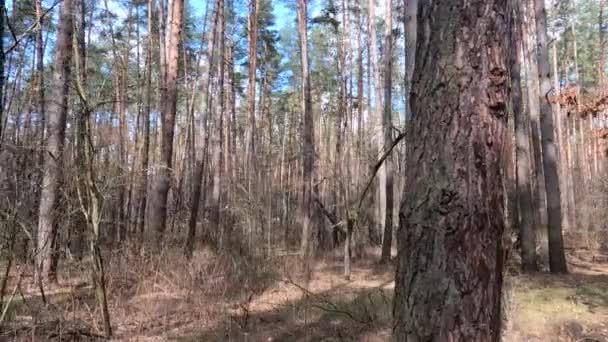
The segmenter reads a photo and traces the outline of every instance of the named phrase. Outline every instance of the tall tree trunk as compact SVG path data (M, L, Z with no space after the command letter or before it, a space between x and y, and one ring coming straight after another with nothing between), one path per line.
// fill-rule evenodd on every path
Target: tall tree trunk
M546 234L547 216L546 199L546 195L542 157L540 131L538 65L536 55L536 50L533 43L536 31L534 25L535 21L534 14L534 7L532 1L527 1L521 5L525 10L525 14L521 16L525 23L523 31L524 37L524 49L525 53L524 58L526 67L527 81L527 94L530 123L531 137L531 147L533 160L531 164L533 168L532 180L533 192L533 205L535 213L535 225L539 249L539 258L542 264L548 263L548 248Z
M44 17L42 13L42 7L41 0L35 0L35 5L36 17L41 28L36 33L36 65L37 87L37 93L38 113L40 117L40 142L43 146L45 138L45 111L46 113L45 103L44 68L44 55L43 32L42 28L44 24ZM44 155L43 152L40 156L41 165L42 164ZM0 103L2 103L2 96L0 96ZM0 123L2 118L0 114ZM4 79L4 75L2 75L2 79Z
M507 1L438 1L419 3L418 27L424 27L418 44L412 92L412 110L415 114L408 137L406 184L401 208L394 306L394 339L400 341L498 341L500 329L500 307L502 280L502 236L504 225L501 167L506 130L507 104L509 100L508 77L508 49L504 39L495 38L508 36L508 20Z
M85 37L86 31L86 5L84 0L80 0L78 4L78 18L74 33L75 37L74 41L75 45L74 58L79 64L74 66L77 68L75 73L78 84L87 84L87 73L86 66L87 60L86 41ZM83 146L78 146L85 143L89 137L87 131L90 118L90 114L85 105L81 104L76 108L77 112L77 125L76 130L78 134L76 136L76 161L80 173L85 174L85 160L82 151ZM79 261L82 259L83 253L86 247L86 236L87 232L86 227L78 226L74 228L72 240L73 244L71 249Z
M48 279L51 262L52 247L57 228L56 215L56 208L62 172L63 160L63 154L68 106L72 51L71 47L73 30L72 17L72 0L64 0L61 6L56 44L55 66L53 76L52 98L56 101L51 101L48 111L48 138L46 143L43 169L44 171L39 210L38 230L36 256L36 270L40 281Z
M86 64L85 23L85 15L86 11L85 0L80 0L80 7L79 29L73 43L74 51L76 88L81 101L78 109L76 154L78 170L77 189L81 211L85 219L88 236L89 248L91 255L91 277L99 311L101 312L105 336L108 340L113 335L108 307L104 266L99 244L100 238L100 225L103 209L103 197L97 186L97 177L95 171L93 140L90 124L90 118L92 109L88 103L84 88L87 80Z
M247 151L246 160L247 161L246 172L249 176L249 183L256 174L255 166L256 134L255 100L256 92L256 70L257 54L256 50L257 44L257 30L258 0L250 0L250 6L248 16L248 80L247 101L247 105L249 124L247 128L246 147Z
M564 134L565 134L563 143L565 146L565 172L567 176L567 184L568 206L569 214L571 221L571 227L578 227L578 222L575 196L574 183L575 168L574 167L574 152L572 147L573 125L573 121L570 115L564 115L563 119L564 125Z
M605 79L605 63L606 55L605 24L605 10L606 0L599 0L598 29L598 37L599 35L598 44L598 55L597 59L598 63L597 80L597 88L600 89L601 94L605 94L605 89L601 87L603 87Z
M374 90L374 101L373 118L370 114L369 120L372 124L372 132L374 132L381 126L383 116L382 101L382 90L380 82L380 76L376 29L375 0L369 0L368 5L368 27L370 38L369 51L370 67L369 71L373 78ZM378 199L377 204L378 225L379 231L383 231L386 205L386 168L383 164L378 172L378 182L379 186L377 190ZM378 141L378 146L382 149L384 148L383 139L383 134L378 135L373 133L374 139Z
M565 148L568 143L567 138L563 135L562 115L561 106L558 101L554 101L553 105L554 121L557 127L556 132L557 133L556 142L558 151L559 175L561 194L561 200L563 224L563 230L568 231L572 226L572 218L570 215L571 212L568 208L568 200L569 194L568 179L571 175L567 168L567 164ZM552 46L553 54L552 72L553 80L553 95L559 98L560 96L560 89L557 60L557 42L555 41Z
M213 183L211 203L212 207L211 214L211 221L214 231L218 237L218 247L223 247L223 229L220 225L221 190L222 186L222 163L223 159L222 154L224 103L224 86L225 46L224 42L225 40L224 1L218 0L218 8L217 12L219 29L219 37L218 42L219 56L218 89L219 93L218 98L219 100L218 107L214 116L214 132L212 133L214 138L213 147L213 156L212 160L213 170Z
M152 72L152 64L153 36L152 32L153 26L153 18L154 0L148 0L147 5L147 28L148 34L147 41L145 81L145 91L146 95L144 133L144 140L142 152L142 182L140 192L138 223L138 229L142 236L145 228L145 223L148 189L150 143L150 130L151 122L152 100L152 80L151 76Z
M196 227L202 192L201 190L205 177L205 171L207 167L207 152L209 148L209 137L211 133L208 127L208 119L213 97L210 94L210 84L214 74L215 52L214 48L217 36L219 1L218 0L215 7L215 11L212 17L212 25L207 33L208 39L208 49L207 53L208 59L208 69L203 81L202 93L205 97L201 101L201 106L203 114L202 131L204 135L203 144L203 150L199 162L196 163L196 168L194 174L194 183L192 189L191 208L188 226L188 236L185 247L185 254L191 257L194 247L194 241L196 233Z
M392 0L386 0L385 15L385 45L384 56L385 60L384 79L384 110L382 123L383 127L384 141L383 151L388 151L392 144L392 131L393 127L392 118L392 74L393 52L392 25ZM385 208L384 229L381 260L385 262L389 261L391 256L393 215L393 192L392 155L389 154L384 162L385 174Z
M1 147L3 138L4 106L4 85L5 75L4 77L5 69L5 63L4 40L0 38L0 145ZM5 0L0 0L0 37L4 37L5 23Z
M173 140L175 128L175 121L177 106L177 82L178 66L182 25L183 11L183 0L170 0L169 4L168 19L168 30L166 36L166 52L161 50L161 55L166 54L166 79L164 80L163 99L161 105L162 137L161 146L161 155L158 168L158 172L152 197L151 202L149 225L155 236L155 242L158 248L161 246L166 225L167 215L167 204L168 194L171 183L173 144Z
M530 165L531 157L530 152L529 121L527 116L523 109L523 99L521 89L521 71L520 67L521 63L520 56L522 52L523 37L522 32L522 19L521 15L520 4L513 1L514 6L512 15L513 21L510 35L511 51L510 57L512 94L511 98L514 115L514 120L516 137L517 193L519 205L519 216L517 212L513 213L515 220L520 216L519 226L522 256L522 267L525 272L537 271L536 256L536 242L534 229L533 225L534 221L534 209L532 205L532 191L530 178L531 174Z
M544 0L534 0L538 50L537 58L538 58L540 92L539 95L541 131L542 140L543 166L545 174L545 183L547 194L548 231L549 243L549 264L551 272L558 273L567 272L567 266L564 251L562 231L561 197L557 163L557 150L555 145L553 117L549 97L551 90L551 75L548 52L547 39L546 14Z
M309 67L308 55L307 22L307 0L297 0L297 23L300 42L301 66L302 73L301 78L301 110L303 117L302 133L303 143L303 157L302 199L300 203L300 220L302 225L301 248L301 252L303 263L303 271L307 272L310 271L310 259L312 255L312 250L311 246L313 229L311 222L312 216L312 199L313 183L314 161L314 128Z
M357 48L358 52L357 63L357 138L357 150L359 151L356 165L355 178L355 184L359 184L362 178L363 150L364 143L363 140L363 128L364 102L364 98L363 94L364 90L364 66L363 62L364 50L363 38L362 15L360 12L357 16L357 32L358 36L357 41Z
M405 0L406 4L404 7L405 11L404 16L404 28L406 37L405 48L405 53L406 57L405 64L405 73L406 77L405 84L405 94L406 100L405 119L406 123L412 118L413 114L411 111L410 94L412 84L412 78L414 70L416 52L417 26L417 21L416 21L418 6L418 0Z

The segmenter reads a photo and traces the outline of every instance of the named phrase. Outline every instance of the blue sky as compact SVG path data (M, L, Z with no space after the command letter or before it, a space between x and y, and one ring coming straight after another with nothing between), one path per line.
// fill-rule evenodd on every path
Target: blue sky
M272 2L274 7L274 12L276 20L276 24L277 28L282 27L286 22L286 20L294 20L290 17L295 15L289 11L284 5L283 0L276 0ZM204 15L205 6L207 1L199 0L190 0L190 5L197 11L197 15ZM248 3L248 0L245 0L245 3Z
M295 21L295 13L286 6L286 1L294 1L294 6L296 1L292 0L272 0L273 7L273 11L275 16L275 27L277 31L281 28ZM191 6L197 10L197 15L204 15L206 1L200 0L190 0ZM309 3L309 17L314 9L314 4ZM244 0L244 4L248 4L248 0Z

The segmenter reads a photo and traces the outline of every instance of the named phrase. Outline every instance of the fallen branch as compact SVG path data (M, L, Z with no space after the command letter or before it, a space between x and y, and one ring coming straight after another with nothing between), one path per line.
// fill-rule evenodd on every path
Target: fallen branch
M368 325L371 323L355 316L352 312L338 308L336 304L312 292L291 280L292 279L283 279L284 283L290 284L296 287L302 291L307 297L315 299L318 303L312 303L311 306L321 310L327 312L345 315L350 319L358 323ZM325 304L330 307L327 307L320 304Z

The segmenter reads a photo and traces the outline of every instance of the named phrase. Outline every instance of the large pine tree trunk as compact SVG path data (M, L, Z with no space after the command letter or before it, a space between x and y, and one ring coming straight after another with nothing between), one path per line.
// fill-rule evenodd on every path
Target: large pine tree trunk
M503 194L501 170L503 145L505 141L508 95L508 52L505 40L496 37L508 37L508 21L507 0L469 1L438 0L420 3L418 15L419 32L411 102L414 115L408 140L406 183L401 209L394 305L394 334L397 341L495 341L499 338L502 273Z
M540 88L539 96L542 150L543 165L545 176L545 183L547 194L547 207L549 250L549 265L552 272L567 272L567 267L564 252L562 233L561 197L557 163L557 150L555 144L555 138L552 109L548 98L552 89L551 80L551 72L549 62L547 39L546 14L544 0L535 0L535 13L537 34L538 52L539 82Z
M50 102L48 110L48 138L46 143L43 169L44 169L39 210L39 215L36 257L36 270L41 280L47 277L51 266L52 243L56 228L56 204L59 193L59 186L62 172L63 154L68 106L69 88L71 67L73 26L72 21L72 0L64 0L61 8L56 45L55 66L52 83L52 96L55 100Z
M172 168L173 142L177 104L177 76L178 70L179 48L181 37L183 10L183 0L170 0L168 8L168 28L166 44L166 51L161 51L161 56L165 55L166 61L165 78L163 83L161 107L162 134L160 158L157 177L155 186L151 201L150 216L149 222L150 228L155 233L155 243L159 246L161 245L166 224L167 216L167 202L171 181ZM161 41L165 38L161 34Z

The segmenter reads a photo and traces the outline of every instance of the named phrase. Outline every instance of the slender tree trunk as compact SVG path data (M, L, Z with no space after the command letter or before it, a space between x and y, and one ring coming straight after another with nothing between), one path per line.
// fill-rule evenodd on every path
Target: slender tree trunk
M393 54L392 23L392 0L386 0L385 15L385 47L384 56L385 60L384 79L384 102L383 125L384 143L383 150L386 151L392 146L392 131L393 127L392 118L392 72ZM384 234L381 258L383 262L389 261L391 256L393 215L393 190L392 155L389 154L384 162L385 174L385 203Z
M152 109L152 80L151 76L152 70L152 64L153 36L152 32L153 28L153 18L154 0L148 0L147 5L147 24L148 36L147 41L145 87L146 98L145 111L144 138L142 154L142 182L140 192L138 223L138 230L142 236L145 228L145 222L147 202L148 189L150 142L151 113Z
M213 135L214 139L212 164L214 168L213 171L213 183L211 203L212 207L211 214L211 222L214 230L218 237L218 247L222 247L224 238L223 229L220 225L221 220L220 216L221 200L222 176L222 163L223 159L222 154L224 103L224 85L225 47L224 43L225 37L224 4L224 0L218 0L218 8L217 12L219 29L219 37L218 42L219 58L218 87L219 93L218 97L219 101L217 109L213 121L215 122Z
M597 88L600 89L600 93L602 96L606 92L603 87L605 80L605 65L606 53L605 24L605 14L606 0L599 0L598 29L598 34L599 38L598 41L598 58L597 56L598 63Z
M310 245L312 241L313 229L311 220L312 218L312 199L313 183L314 161L314 128L309 68L308 53L307 16L307 0L297 0L297 24L300 41L301 67L302 71L301 82L301 110L303 117L302 133L303 143L303 166L302 199L300 205L300 212L302 228L301 245L301 252L303 263L303 272L310 272L310 259L312 256L312 249Z
M568 208L568 200L569 194L568 179L571 175L567 167L565 147L567 143L567 136L566 138L563 133L562 116L563 115L559 101L553 102L554 121L557 127L556 133L557 133L556 142L559 156L558 160L559 164L559 174L561 194L561 200L563 223L563 230L568 231L572 226L572 218L570 215L570 211ZM553 79L553 96L560 98L560 88L558 72L557 57L557 45L555 41L552 47L553 53L552 73Z
M214 48L217 36L217 31L219 15L217 15L219 11L219 0L217 0L215 11L212 17L213 22L207 35L209 40L207 53L208 59L208 66L207 73L203 80L203 86L202 93L205 99L200 101L203 114L203 121L201 129L204 135L203 142L203 151L194 173L194 182L192 190L191 204L191 208L188 226L188 237L185 248L185 254L190 257L193 251L197 220L202 195L201 189L205 178L205 171L207 167L207 153L209 146L209 138L211 133L208 127L208 119L213 97L210 94L210 85L214 74L215 52ZM203 198L202 202L205 202Z
M75 74L76 88L81 100L77 120L77 140L76 149L79 172L77 187L78 196L82 213L85 219L88 235L89 248L91 255L91 277L99 311L101 312L105 336L109 340L112 336L112 327L108 307L104 266L99 244L100 238L100 224L102 216L103 197L97 186L97 177L95 171L93 140L90 125L91 108L87 101L87 97L85 93L85 86L87 78L86 66L85 21L85 15L86 11L85 0L80 0L80 25L73 43L76 70Z
M126 86L126 78L127 70L120 70L123 68L119 68L118 84L116 85L117 89L117 103L119 119L119 155L118 159L121 165L127 165L128 145L128 138L126 112L127 111ZM126 182L123 181L119 186L118 193L118 220L119 220L117 229L116 242L119 243L125 239L126 231L126 195L127 189Z
M415 114L408 137L406 184L401 208L394 306L394 339L400 341L498 341L500 330L500 307L502 280L502 236L504 225L501 167L506 131L507 105L509 100L508 77L508 51L506 41L495 37L508 37L508 20L507 1L456 1L441 0L419 4L418 27L425 27L418 45L412 92L412 110ZM479 42L472 47L470 41Z
M563 116L564 123L565 135L563 143L565 144L566 171L567 177L568 211L570 211L571 227L575 228L578 227L578 222L574 187L574 177L575 173L574 162L574 152L572 147L573 125L572 118L568 115Z
M523 38L522 33L522 20L520 7L519 3L513 2L514 9L511 33L511 83L512 94L511 98L514 115L515 131L516 135L517 193L519 205L519 216L517 212L513 213L516 221L520 217L519 223L522 257L522 267L525 272L537 271L536 256L536 242L534 229L533 225L534 221L534 209L532 205L532 190L530 178L531 175L530 164L531 157L530 152L529 121L527 116L523 109L523 99L521 89L521 71L520 67L521 63L520 56L522 49Z
M356 166L356 170L355 175L356 179L355 184L359 184L362 178L363 164L363 148L364 144L363 139L363 128L364 102L363 91L364 93L364 66L363 62L364 50L362 20L362 14L358 13L358 22L357 26L358 30L357 48L358 52L357 65L357 129L357 150L359 151Z
M48 138L46 142L44 162L43 167L44 171L39 210L38 230L36 256L36 270L40 281L48 279L51 266L52 242L56 234L57 224L56 219L57 201L61 179L63 162L63 154L68 107L69 87L70 81L72 49L71 50L73 28L72 19L72 0L64 0L61 6L56 44L55 66L52 83L53 92L52 97L56 101L51 101L48 112Z
M551 91L551 75L548 52L547 39L546 14L544 0L534 0L537 35L538 51L539 80L540 90L539 97L542 140L543 166L545 173L545 183L547 194L548 232L549 242L549 263L551 272L556 273L568 272L564 251L562 232L561 193L556 156L557 150L555 145L553 116L548 97Z
M0 147L2 144L3 138L4 106L4 95L5 65L5 61L6 57L4 51L4 40L0 38ZM0 0L0 37L4 37L5 23L5 0Z
M374 132L381 126L383 116L382 99L382 90L380 82L380 74L376 30L375 0L369 0L368 5L368 26L370 37L369 51L370 67L369 71L373 78L374 90L374 111L373 120L370 116L370 121L372 123L372 129L373 135L378 142L381 151L384 147L383 140L383 134L378 135ZM386 168L383 164L378 172L378 182L379 186L377 192L378 197L377 206L378 223L379 231L383 231L384 227L386 203Z
M151 200L150 217L149 223L150 227L155 234L155 242L158 248L161 246L166 225L167 215L167 204L168 194L171 184L173 145L173 140L175 129L175 121L177 106L177 82L178 66L182 25L183 9L184 0L170 0L169 5L169 24L166 43L166 77L164 84L163 98L161 112L162 130L161 155L156 182ZM161 55L165 54L161 49Z
M412 118L413 114L411 111L410 96L411 86L414 69L416 52L417 26L417 21L416 21L418 6L418 0L405 0L406 3L404 17L404 28L406 36L405 49L406 60L405 65L405 76L406 74L405 87L406 107L405 118L406 124Z
M249 124L247 128L246 147L247 147L246 158L247 162L246 171L249 176L249 181L251 184L251 178L255 177L256 173L255 164L256 138L256 123L255 110L257 54L256 50L257 44L257 23L258 7L257 0L250 0L250 6L248 16L248 80L247 101L247 105Z
M45 100L44 71L44 55L43 32L42 28L44 24L44 17L42 13L42 9L41 0L36 0L35 5L36 17L41 28L36 33L36 65L37 87L37 95L38 111L40 123L40 141L41 145L44 145L45 135L45 119L46 115ZM40 154L40 159L42 165L44 154ZM0 95L0 104L2 99ZM1 114L0 116L0 123L1 121ZM4 77L2 74L2 80Z

